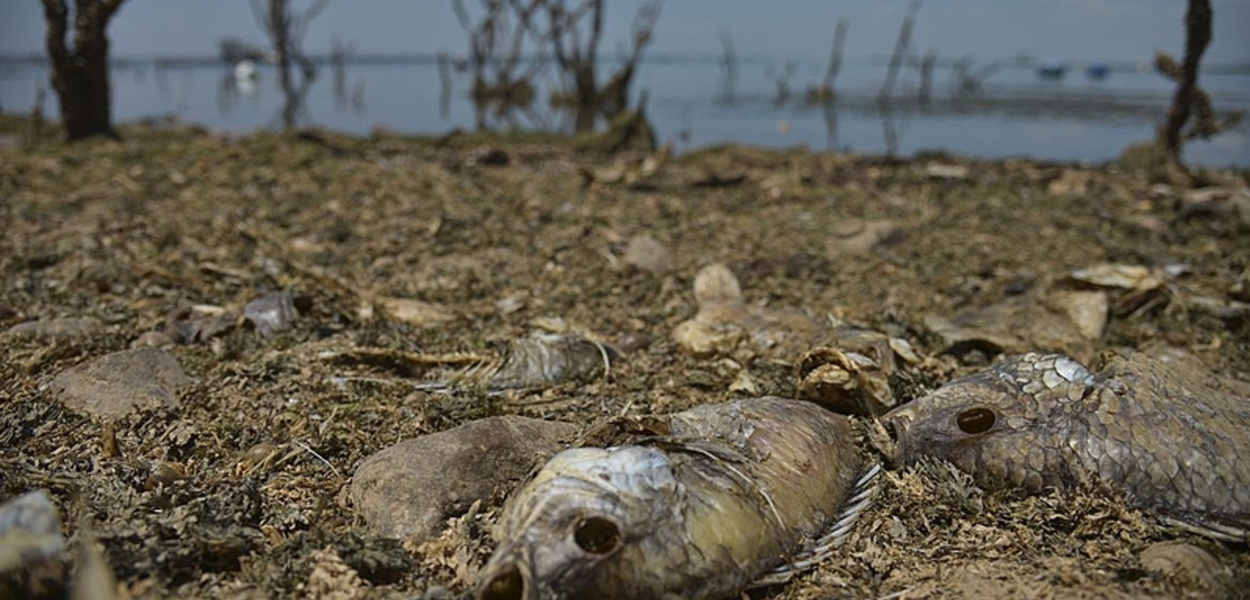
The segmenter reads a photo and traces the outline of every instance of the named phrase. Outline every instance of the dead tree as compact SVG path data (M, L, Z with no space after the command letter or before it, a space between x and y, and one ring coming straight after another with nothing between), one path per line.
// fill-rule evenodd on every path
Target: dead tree
M981 93L984 81L989 77L1003 68L1003 64L998 61L992 62L973 71L972 67L976 59L970 56L966 56L953 63L950 69L953 84L953 93L958 98L963 98L975 96Z
M108 67L108 42L106 31L109 21L117 12L124 0L75 0L73 11L73 43L71 48L67 42L71 12L65 0L42 0L47 28L46 46L51 66L51 84L57 95L67 140L77 140L96 135L102 135L117 138L111 119L111 100Z
M1184 139L1208 138L1237 125L1244 115L1236 112L1217 116L1209 96L1197 83L1200 60L1210 42L1213 16L1210 0L1190 0L1186 16L1186 44L1183 62L1179 65L1169 56L1161 52L1156 54L1156 68L1167 77L1177 82L1177 87L1167 120L1159 132L1159 142L1171 163L1179 167L1181 151ZM1193 116L1188 132L1181 131Z
M922 4L922 0L912 0L900 29L895 48L888 67L886 79L878 95L878 103L885 103L889 101L898 71L910 46L910 40L914 27L917 14Z
M336 107L341 109L348 104L347 80L346 63L356 50L356 42L349 42L345 43L337 36L333 36L331 42L330 62L333 74L333 85Z
M793 76L797 69L797 65L792 61L788 61L781 70L775 70L771 65L765 68L765 76L773 80L776 90L774 98L774 104L781 105L785 103L789 100L791 93L789 85L789 79Z
M627 109L629 89L645 49L652 39L654 29L662 7L662 0L649 0L640 7L633 22L630 48L616 72L600 88L597 75L598 50L603 30L603 0L586 0L570 10L564 0L551 0L545 3L550 24L545 38L551 45L554 58L565 81L565 89L553 96L553 104L570 106L575 109L575 127L578 132L592 131L599 115L611 120Z
M293 9L288 0L268 0L267 6L262 8L257 0L252 0L251 5L258 22L270 39L279 75L279 85L286 98L283 113L284 128L290 129L294 127L296 118L308 85L315 76L315 67L302 51L302 42L310 22L324 9L329 0L313 0L309 7L301 11ZM291 70L292 61L299 63L303 75L299 87L294 86Z
M498 117L504 117L515 108L526 108L532 101L535 90L531 81L545 64L540 51L537 58L531 59L523 72L517 72L522 67L527 39L540 50L543 41L535 23L535 17L545 0L479 0L481 15L473 18L462 0L452 0L452 5L457 17L469 40L468 66L474 72L471 94L478 112L478 127L486 128L486 112L492 112Z
M815 103L831 103L834 98L834 82L840 70L846 35L849 26L846 18L841 18L836 25L829 62L824 79L819 87L808 88L808 101Z
M936 64L938 55L936 49L930 49L919 61L917 67L920 74L920 83L918 91L918 98L919 102L922 107L927 107L931 96L932 78L932 73L933 69Z

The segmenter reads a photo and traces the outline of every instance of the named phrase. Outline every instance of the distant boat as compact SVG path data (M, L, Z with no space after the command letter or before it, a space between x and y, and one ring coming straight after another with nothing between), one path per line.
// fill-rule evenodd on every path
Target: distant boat
M1110 68L1106 63L1095 61L1089 63L1086 69L1086 75L1091 80L1101 80L1106 78L1110 72Z
M1063 61L1052 59L1041 62L1036 68L1038 76L1044 80L1061 80L1064 76L1068 67Z

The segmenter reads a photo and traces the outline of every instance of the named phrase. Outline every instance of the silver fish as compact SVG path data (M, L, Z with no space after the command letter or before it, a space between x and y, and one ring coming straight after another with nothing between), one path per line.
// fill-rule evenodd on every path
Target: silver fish
M778 582L828 556L869 500L874 469L864 471L846 418L805 402L762 397L704 406L661 419L655 435L640 436L627 446L573 448L556 455L506 505L499 524L500 545L483 570L477 600L652 599L715 599L733 596L753 584Z
M1239 395L1234 386L1192 366L1158 360L1139 354L1111 359L1097 374L1066 355L1025 354L949 384L882 417L898 438L897 461L908 464L925 455L947 460L991 486L1019 486L1035 492L1047 487L1068 487L1085 480L1100 480L1123 490L1133 505L1156 513L1168 521L1217 539L1245 542L1250 526L1250 399Z

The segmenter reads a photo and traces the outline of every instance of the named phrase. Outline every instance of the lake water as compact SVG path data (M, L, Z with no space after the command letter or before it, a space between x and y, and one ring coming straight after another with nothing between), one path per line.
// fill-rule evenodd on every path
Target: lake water
M792 99L778 103L774 77L785 61L756 58L741 61L732 102L721 96L722 71L717 59L658 57L642 65L634 91L648 94L647 112L661 141L672 140L680 151L728 141L775 147L803 146L878 154L892 152L904 156L931 149L986 158L1017 156L1069 161L1114 160L1128 144L1149 139L1167 111L1173 89L1171 83L1149 70L1118 68L1103 80L1090 80L1081 69L1071 69L1061 81L1043 81L1032 68L1003 68L986 79L979 94L956 98L950 68L935 68L929 103L917 102L917 72L905 69L900 74L891 109L883 110L875 100L887 69L882 61L846 60L836 82L837 101L828 107L803 101L804 90L824 76L823 60L796 60L788 82ZM407 133L440 134L456 128L473 129L478 121L467 92L469 75L455 72L449 103L440 107L441 86L436 63L431 60L349 63L340 78L325 64L308 90L300 123L364 135L376 127ZM273 69L261 64L254 90L239 86L226 65L158 67L153 62L135 61L113 67L114 118L119 122L166 116L216 129L239 132L278 126L283 102ZM1209 166L1250 166L1250 129L1245 124L1210 141L1188 143L1185 150L1186 161ZM0 102L6 112L29 112L40 87L47 87L47 71L41 65L0 66ZM1200 82L1211 94L1218 109L1250 110L1250 75L1204 74ZM560 128L568 121L539 101L533 110L513 116L521 127ZM49 93L44 114L56 115L56 99ZM542 89L553 87L553 75L539 82ZM603 72L615 65L606 60Z

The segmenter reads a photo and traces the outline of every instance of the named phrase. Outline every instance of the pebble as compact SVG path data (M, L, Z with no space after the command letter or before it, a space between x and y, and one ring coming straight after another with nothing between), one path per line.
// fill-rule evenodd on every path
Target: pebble
M24 566L38 563L57 556L65 549L65 541L61 533L61 521L58 512L47 491L40 489L23 494L0 505L0 575Z
M245 306L244 315L253 325L263 338L269 337L290 327L297 315L292 295L286 291L280 291L271 293L251 301Z
M624 262L641 270L656 273L662 273L670 269L672 260L668 247L647 233L633 236L628 242L622 258Z
M578 428L572 424L512 416L497 416L470 422L449 430L402 441L364 460L353 477L351 491L354 504L369 525L383 535L408 540L419 544L437 537L445 527L447 520L464 514L475 501L501 496L523 480L536 466L559 450L577 434Z
M179 391L194 381L186 375L174 356L158 348L142 348L112 353L70 368L57 375L47 386L47 390L72 410L108 420L118 419L140 408L177 407Z

